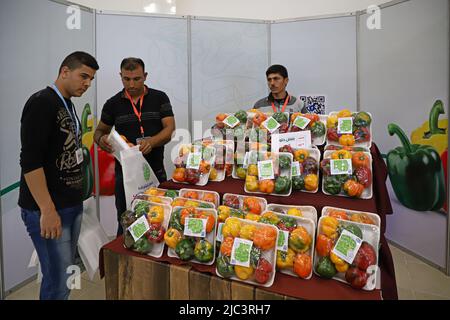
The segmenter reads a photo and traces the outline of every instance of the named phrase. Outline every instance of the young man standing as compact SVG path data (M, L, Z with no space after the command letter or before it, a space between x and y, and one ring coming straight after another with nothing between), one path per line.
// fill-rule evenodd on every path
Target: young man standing
M169 98L164 92L149 88L145 84L147 76L144 63L140 58L127 58L122 61L120 68L120 75L124 89L108 100L103 107L101 119L94 134L94 140L102 149L108 152L114 152L106 139L113 126L118 133L126 137L129 143L140 145L140 150L150 165L158 180L162 182L167 180L166 172L164 166L164 145L170 141L175 128L174 116ZM115 173L115 190L117 217L119 223L117 235L124 233L120 223L120 216L126 209L126 203L121 164L116 160Z
M306 109L301 101L300 101L295 97L288 94L286 87L289 81L287 69L281 65L272 65L266 70L266 75L268 86L271 92L268 96L257 101L253 108L256 109L260 109L264 112L287 112L291 113L298 112L307 113Z
M40 299L68 299L70 292L66 282L69 276L67 268L73 264L81 225L83 206L83 188L81 125L72 102L70 98L82 96L90 86L99 67L94 57L84 52L74 52L65 58L60 67L58 77L54 84L32 95L25 104L21 119L21 147L20 159L21 171L20 191L18 204L21 208L21 215L38 255L43 276L40 291Z

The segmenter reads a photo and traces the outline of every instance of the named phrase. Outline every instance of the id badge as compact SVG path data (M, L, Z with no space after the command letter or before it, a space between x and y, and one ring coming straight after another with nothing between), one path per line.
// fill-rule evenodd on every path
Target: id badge
M148 137L144 137L138 138L136 140L136 144L139 144L141 141L147 139L145 138L149 138L149 135Z
M82 148L80 148L76 150L76 154L77 164L81 164L83 161L83 153Z

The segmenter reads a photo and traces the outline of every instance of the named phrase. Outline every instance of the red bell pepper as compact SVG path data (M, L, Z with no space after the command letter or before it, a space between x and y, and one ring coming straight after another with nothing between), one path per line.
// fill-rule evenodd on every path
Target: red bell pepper
M98 155L99 171L100 184L100 188L99 195L113 195L115 192L115 160L113 155L103 150L97 146ZM94 149L97 144L92 144L90 151L91 159L94 159ZM95 174L94 177L94 189L93 193L95 194L96 190L96 186L97 184L95 180ZM93 162L94 171L95 169L95 163Z
M165 233L165 228L159 223L154 223L150 224L150 227L146 234L147 239L151 242L154 243L159 243L163 241Z

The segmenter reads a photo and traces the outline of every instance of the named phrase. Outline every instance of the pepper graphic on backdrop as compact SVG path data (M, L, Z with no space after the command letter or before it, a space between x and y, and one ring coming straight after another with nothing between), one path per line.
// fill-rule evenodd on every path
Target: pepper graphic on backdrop
M447 133L447 119L438 121L439 115L444 114L444 110L442 102L437 100L430 112L429 121L420 128L413 131L411 136L413 143L412 145L403 130L398 126L392 123L388 125L388 131L391 136L397 135L403 145L389 152L387 156L387 163L389 175L394 191L398 199L404 206L417 211L439 211L446 203L446 183L442 157L445 157L445 163L446 165ZM445 128L438 128L442 126Z

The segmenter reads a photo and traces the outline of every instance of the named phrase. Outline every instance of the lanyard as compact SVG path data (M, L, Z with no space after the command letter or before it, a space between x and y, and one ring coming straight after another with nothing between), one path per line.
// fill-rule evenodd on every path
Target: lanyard
M290 99L290 98L289 94L286 98L282 108L281 112L284 112L288 103ZM272 103L272 108L274 112L277 112L277 110L273 102Z
M80 148L80 143L78 140L78 136L80 132L80 126L77 114L72 102L71 107L72 111L70 111L66 101L59 90L56 86L57 85L53 84L52 88L57 94L62 101L72 121L72 130L74 131L75 135L75 139L77 147L78 148Z
M140 132L143 139L144 137L144 130L142 124L141 115L142 117L142 108L144 96L144 94L139 98L140 102L140 108L139 113L134 103L132 98L129 94L127 90L125 90L125 92L132 105L133 109L134 112L138 119L140 127Z

